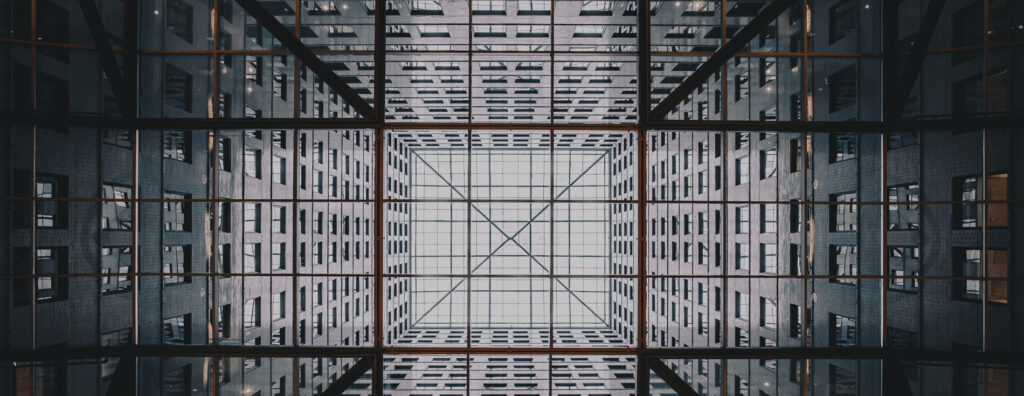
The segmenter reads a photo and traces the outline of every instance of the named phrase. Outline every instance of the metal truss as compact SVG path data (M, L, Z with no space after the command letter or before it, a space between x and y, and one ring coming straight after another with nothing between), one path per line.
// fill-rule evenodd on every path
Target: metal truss
M290 347L206 345L136 345L121 347L6 350L0 360L9 362L121 356L108 394L127 394L133 388L135 357L352 357L361 359L322 394L339 395L366 372L372 370L374 395L384 395L384 354L521 354L622 355L637 357L637 388L640 395L647 395L652 371L680 395L694 395L693 390L660 359L692 358L721 359L876 359L884 360L884 389L895 394L910 394L906 379L899 366L899 360L949 361L949 351L909 350L869 347L725 348L698 348L670 349L652 348L647 345L646 207L649 202L647 188L646 134L659 129L703 131L843 132L877 134L892 131L941 131L1015 127L1024 122L1024 116L1018 115L904 120L898 119L918 75L945 0L931 0L902 77L898 67L899 50L889 45L883 57L887 68L883 89L886 93L886 115L878 121L771 121L675 121L662 119L701 83L740 51L754 37L773 22L794 0L772 0L752 21L721 47L664 100L651 110L650 30L651 2L642 0L637 8L638 66L638 121L634 123L599 124L554 122L544 123L417 123L385 121L385 0L375 0L374 84L372 105L345 83L325 62L256 0L235 0L295 56L349 103L362 118L326 119L292 118L251 119L235 118L138 118L137 114L138 40L137 1L126 1L125 48L122 74L93 0L79 0L104 71L115 95L122 117L36 112L0 112L0 117L11 123L140 130L147 129L241 129L284 128L307 129L328 128L373 129L375 138L374 175L374 319L372 347ZM637 295L637 347L582 348L556 347L491 348L485 347L391 347L384 345L384 295L383 232L385 131L405 128L475 130L488 129L517 130L621 130L636 134L638 251L636 267ZM1024 357L1003 351L957 352L956 360L989 363L1024 364ZM515 238L551 206L550 202L530 218L526 225L510 235L472 203L469 204L506 238L499 249L511 241L535 263L547 269ZM589 167L552 199L560 197L589 171ZM882 20L894 21L896 7L888 6ZM469 275L493 257L497 249L470 270ZM464 279L435 304L451 295ZM458 195L467 198L442 177ZM583 301L559 281L578 301Z

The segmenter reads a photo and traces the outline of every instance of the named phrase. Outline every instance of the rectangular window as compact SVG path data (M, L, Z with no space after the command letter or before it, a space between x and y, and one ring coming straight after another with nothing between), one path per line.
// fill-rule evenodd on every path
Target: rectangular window
M261 243L246 243L244 247L243 257L244 273L261 273Z
M177 109L184 112L191 113L193 109L193 75L169 63L166 63L164 73L164 101L166 106Z
M749 303L750 294L737 291L734 295L735 295L735 318L746 321L750 320L749 319L749 309L750 301Z
M777 245L773 243L766 244L762 243L760 246L760 259L761 264L760 268L760 272L764 273L773 274L777 273L777 257L778 259Z
M749 216L749 205L743 205L735 208L735 216L736 214L735 223L735 230L736 234L750 234L749 225L750 221Z
M36 224L37 228L43 228L66 229L68 226L68 205L67 201L54 200L40 200L36 202ZM36 180L36 198L64 198L68 197L68 178L64 176L49 174L37 173Z
M764 233L773 234L778 231L778 206L775 204L760 204L760 211L761 218L760 225L760 231L763 235Z
M834 73L830 74L828 88L829 110L832 113L852 107L856 105L858 100L857 95L857 69L856 64L852 64Z
M192 132L188 131L162 131L163 149L163 158L186 162L191 162L191 156L192 152L191 145Z
M131 268L131 246L120 246L118 247L103 247L101 250L101 273L104 275L101 280L101 290L104 295L128 291L131 287L131 279L129 275Z
M168 200L163 203L163 219L165 231L178 231L191 232L191 202L184 201L191 198L191 194L181 194L169 192L164 192L164 199Z
M259 297L246 300L244 304L244 328L247 330L252 329L261 325L261 301Z
M919 289L919 280L906 277L920 276L920 248L911 246L891 246L888 248L889 258L889 274L891 277L888 282L888 288L891 290L915 292Z
M858 275L858 259L857 246L830 245L830 272L830 282L836 282L857 285L857 279L851 277Z
M246 176L252 177L257 179L261 178L262 172L262 150L247 146L245 149L245 172Z
M771 329L776 329L778 317L777 308L777 304L775 300L760 297L760 310L761 314L760 319L760 326Z
M917 203L920 197L919 184L909 184L905 185L888 187L888 199L890 203L888 206L888 230L896 231L909 230L917 230L920 226L920 207Z
M837 133L835 134L830 134L829 137L830 162L833 163L856 158L857 150L857 135L852 133Z
M857 319L831 313L829 315L830 332L829 335L829 346L838 347L854 347L858 345Z
M186 345L191 343L191 313L164 319L162 331L163 337L163 344Z
M191 245L165 245L163 248L163 265L164 281L165 285L184 283L190 282L192 278L180 274L191 273Z
M829 10L829 44L832 44L844 38L848 35L856 32L857 22L857 4L844 1L836 2Z
M48 277L44 275L57 275L68 274L68 249L65 247L40 247L36 249L35 265L36 269L36 301L42 303L67 300L68 296L68 277ZM28 290L24 290L27 296Z
M193 42L193 7L187 0L168 0L166 7L166 24L168 31L190 44Z
M857 192L851 192L849 193L831 195L830 201L835 202L841 202L843 203L830 205L830 217L831 231L836 232L853 231L857 231L858 227L858 205L853 202L857 201Z
M127 201L131 198L131 188L122 186L104 183L102 186L104 199L113 199L117 201L104 201L102 204L102 209L100 225L102 230L131 230L131 203Z
M760 150L760 179L763 180L775 177L777 172L777 150L773 147Z
M857 376L856 372L833 365L829 363L829 377L828 396L856 396L860 394L857 386Z
M261 232L261 203L244 203L244 232L257 233Z
M982 205L970 202L979 200L980 196L978 189L978 177L976 176L955 178L953 182L953 199L966 202L953 205L953 215L952 224L954 228L962 229L975 228L980 227L980 223L978 219L978 214Z

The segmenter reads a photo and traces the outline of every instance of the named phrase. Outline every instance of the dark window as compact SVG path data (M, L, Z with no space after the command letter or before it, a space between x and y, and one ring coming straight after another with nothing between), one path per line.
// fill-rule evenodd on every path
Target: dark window
M952 92L953 105L952 112L954 117L961 117L973 115L983 112L984 108L982 79L978 74L959 81L954 82Z
M830 112L835 112L857 104L857 71L856 64L852 64L830 75L828 79L829 105Z
M189 43L193 43L193 7L184 0L167 0L166 13L166 20L167 28L170 32Z
M68 201L46 200L36 201L36 224L37 228L45 228L66 229L68 226ZM65 176L39 173L36 177L36 198L64 198L68 197L68 178Z
M857 23L857 2L843 1L839 1L829 9L829 44L833 44L850 34L855 32Z
M857 231L858 227L858 205L852 203L857 200L857 192L842 194L832 194L830 200L834 202L844 202L841 204L830 205L830 217L831 231L835 232L840 231Z
M857 152L857 144L858 142L857 135L852 133L837 133L835 134L830 134L829 137L830 162L837 162L856 158Z
M191 313L164 319L163 324L163 344L169 344L186 345L191 343Z
M829 364L829 379L828 396L854 396L858 395L857 380L856 372Z
M830 267L829 274L831 275L830 282L834 282L852 284L857 284L857 279L852 277L858 275L858 250L857 246L833 245L830 248L830 257L829 261Z
M187 112L192 112L193 105L192 100L193 78L191 74L169 63L165 65L165 76L164 99L166 105Z
M909 184L905 185L888 187L888 199L890 203L888 207L888 230L916 230L920 228L920 205L917 203L920 199L920 186L917 184Z
M829 316L830 331L829 336L829 345L836 347L852 347L857 346L858 340L857 319L830 313Z

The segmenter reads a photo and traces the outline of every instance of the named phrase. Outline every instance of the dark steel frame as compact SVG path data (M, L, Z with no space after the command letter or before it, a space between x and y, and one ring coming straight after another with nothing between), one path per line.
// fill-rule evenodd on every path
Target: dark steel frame
M166 356L227 357L250 356L308 357L327 356L355 357L361 359L322 394L340 394L372 367L373 394L383 395L384 354L512 354L625 355L637 357L637 390L646 395L652 371L683 396L694 391L663 363L660 359L687 358L739 359L778 358L809 359L884 359L884 388L899 393L909 389L896 361L901 360L948 361L949 351L895 350L883 348L726 348L693 348L679 349L649 348L646 343L646 279L665 277L646 273L646 208L649 203L673 203L647 199L646 134L661 129L726 132L739 131L814 132L853 132L877 135L900 131L984 129L1016 126L1024 121L1024 115L997 115L973 118L900 120L900 115L915 81L945 0L931 0L909 63L900 83L898 42L894 29L885 29L883 53L885 108L882 121L670 121L661 119L692 90L691 86L715 72L779 15L794 0L774 0L730 41L723 35L723 45L709 60L652 110L651 92L650 7L646 0L638 8L638 122L634 124L589 124L553 123L517 124L493 123L406 123L385 121L385 0L375 0L374 88L372 106L347 85L322 60L255 0L235 0L287 47L289 52L313 70L365 119L322 119L288 118L265 119L137 118L138 4L133 1L124 2L125 49L111 49L93 0L80 1L104 70L113 89L123 116L115 117L82 114L0 113L10 124L32 124L33 154L36 124L130 129L137 138L141 130L171 128L211 130L257 128L365 128L374 130L375 195L373 200L332 201L374 203L374 274L348 274L374 278L374 347L364 348L334 347L184 346L140 346L134 325L131 346L121 347L52 349L30 350L4 351L5 362L116 356L127 357ZM636 274L624 276L638 281L636 347L614 348L584 348L544 347L522 348L455 347L385 347L382 332L384 296L383 245L383 204L408 201L384 198L383 188L385 131L404 128L473 130L478 129L516 129L557 130L622 130L637 134L637 200L622 201L638 205L638 248ZM985 350L972 353L958 353L956 359L987 363L1022 363L1024 358L1006 352ZM133 359L121 359L111 390L129 390L136 381ZM36 41L36 0L31 0L32 40L26 41L34 56L37 46L60 45ZM885 1L881 19L891 27L898 21L896 2ZM820 278L809 275L766 276L710 275L715 278L780 278L805 280ZM803 57L804 98L807 94L808 26L804 26ZM132 282L132 323L137 324L137 282ZM133 187L131 202L158 202L163 200L138 198L137 183ZM117 71L115 51L123 55L124 72ZM724 199L706 203L723 205L743 202ZM34 267L28 275L4 275L0 278L35 277ZM132 278L154 275L137 273L133 255ZM990 46L987 39L982 47L987 62ZM279 276L325 276L333 274L291 274ZM858 202L869 205L886 205L887 196L880 202ZM888 279L889 275L857 277L867 279ZM138 157L137 143L133 143L133 163ZM805 200L798 203L805 208L816 203ZM955 277L906 277L913 278L959 279ZM317 200L291 199L287 202L313 202ZM552 32L554 25L554 4L552 0ZM1003 203L983 199L979 203ZM723 22L726 2L722 0ZM214 43L218 32L214 23ZM801 0L807 13L807 0ZM29 326L35 327L33 314ZM30 198L33 207L38 198Z

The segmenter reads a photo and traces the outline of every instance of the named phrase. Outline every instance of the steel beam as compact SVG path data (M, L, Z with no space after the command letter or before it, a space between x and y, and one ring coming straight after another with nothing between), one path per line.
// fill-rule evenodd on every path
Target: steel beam
M101 16L94 0L80 0L79 3L91 36L98 58L110 85L122 116L127 117L134 117L134 104L126 86L124 77L119 69L115 55L109 41L108 34L103 25Z
M117 357L354 357L372 357L377 352L388 354L531 354L580 355L639 355L643 358L682 359L811 359L872 360L889 359L936 362L975 362L997 364L1024 364L1024 355L1005 350L995 351L977 351L952 353L948 350L898 349L874 347L791 347L769 348L723 348L719 347L647 349L641 352L634 347L512 347L418 346L384 346L379 351L372 347L286 346L206 345L126 345L82 348L69 347L14 350L0 350L0 362L31 361Z
M662 119L697 88L749 43L753 38L764 31L784 11L792 4L794 0L774 0L759 11L754 18L723 45L666 97L662 99L650 114L649 118L653 120ZM638 111L645 111L645 108Z
M680 396L698 396L698 393L683 380L670 368L660 359L649 359L647 363L651 371L653 371Z
M704 131L708 130L825 133L829 132L876 133L880 130L900 131L915 130L923 133L994 128L1011 128L1024 124L1024 114L954 118L946 117L924 118L886 122L880 121L692 121L670 120L651 121L648 125L628 124L508 124L480 123L380 123L374 120L359 119L267 118L141 118L113 117L95 114L60 114L49 112L24 112L0 111L0 119L11 124L35 124L41 126L70 126L152 130L175 129L193 130L212 129L263 129L278 128L301 129L326 129L335 128L366 129L382 126L386 129L449 130L455 129L466 130L482 129L489 130L614 130L632 133L641 127L653 130Z
M367 371L374 365L375 357L363 357L351 367L340 377L336 380L326 389L319 396L342 396L347 389L352 385Z
M894 85L885 89L898 89L885 105L886 120L899 120L908 102L910 94L921 71L929 47L933 37L946 0L930 0L920 26L907 63L900 78L892 81ZM898 63L898 59L894 61Z
M368 119L376 119L376 112L374 108L336 74L332 69L297 38L294 33L286 27L272 14L256 0L235 0L242 8L298 58L302 65L308 67L349 104L358 113Z

